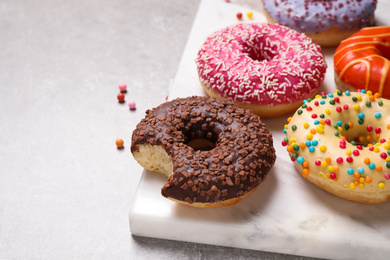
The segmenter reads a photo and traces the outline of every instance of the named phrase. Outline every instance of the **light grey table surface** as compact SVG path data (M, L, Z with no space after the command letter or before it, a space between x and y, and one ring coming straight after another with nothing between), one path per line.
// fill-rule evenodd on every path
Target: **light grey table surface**
M131 236L128 216L142 171L129 152L131 133L144 114L144 110L160 105L169 93L169 86L174 77L199 4L199 0L136 1L132 0L94 0L77 1L43 0L29 1L1 0L0 8L0 259L304 259L299 257L271 253ZM119 92L118 85L121 81L127 84L126 103L119 104L116 97ZM125 142L125 149L117 150L114 141L121 137ZM137 107L135 111L129 111L127 101L136 101Z

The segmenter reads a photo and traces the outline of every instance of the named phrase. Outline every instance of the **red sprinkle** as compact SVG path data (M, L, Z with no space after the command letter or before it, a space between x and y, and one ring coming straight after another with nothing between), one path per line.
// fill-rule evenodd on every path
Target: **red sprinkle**
M381 127L377 127L375 130L375 131L378 135L381 131Z
M354 150L353 153L354 156L357 156L361 153L357 150Z
M335 179L336 178L336 174L334 173L330 173L330 177L331 179Z
M336 107L336 111L339 112L343 111L342 110L342 108L340 107Z
M353 158L350 156L349 155L346 159L346 161L350 163L353 162Z
M373 129L374 128L370 125L367 126L367 131L371 132Z
M341 157L339 157L336 159L337 163L341 164L343 162L343 158Z
M349 107L346 103L343 107L346 111Z
M118 101L121 103L123 103L125 99L125 95L123 93L119 93L117 96Z
M386 159L387 158L387 154L385 153L381 153L380 155L382 159Z
M316 166L320 166L321 165L321 161L320 160L316 160L315 163Z
M243 15L242 14L241 12L240 12L236 14L237 18L240 20L241 20Z

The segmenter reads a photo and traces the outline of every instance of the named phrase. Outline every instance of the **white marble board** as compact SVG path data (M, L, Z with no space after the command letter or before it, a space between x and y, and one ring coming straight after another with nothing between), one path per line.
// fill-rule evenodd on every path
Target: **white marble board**
M238 204L230 207L205 209L193 208L175 203L161 196L160 190L167 178L159 174L145 171L142 175L130 214L130 226L132 234L142 236L266 251L304 256L334 259L388 259L390 252L390 212L390 203L378 205L365 205L344 200L331 195L321 190L304 180L296 170L281 142L284 137L282 130L288 115L277 118L263 120L273 134L275 148L277 152L277 160L267 179L255 192ZM195 95L205 95L198 81L194 59L199 48L209 34L221 28L238 22L236 15L240 11L243 15L242 22L266 22L258 1L246 1L202 0L171 90L170 99ZM328 63L328 68L325 81L320 90L329 92L335 89L333 78L333 55L335 48L323 49ZM385 12L390 10L390 3L381 0L378 4L376 15L376 23L390 25L390 19ZM248 11L253 12L253 19L249 19L246 15Z

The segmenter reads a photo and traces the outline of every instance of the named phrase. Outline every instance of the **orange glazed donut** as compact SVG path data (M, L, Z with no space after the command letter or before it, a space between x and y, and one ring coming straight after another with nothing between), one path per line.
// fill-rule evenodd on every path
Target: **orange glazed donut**
M390 100L381 99L378 94L373 95L370 91L361 90L361 92L339 91L327 95L323 93L312 100L307 100L289 121L284 130L286 137L282 143L287 149L296 167L308 181L330 193L345 199L368 204L375 204L390 201Z
M272 135L261 121L259 116L255 115L253 111L241 108L233 104L206 97L192 97L176 99L162 104L156 108L147 111L145 117L137 126L132 135L131 151L137 162L147 170L159 172L167 175L168 179L162 189L162 195L174 201L196 207L206 207L229 206L238 202L254 191L266 177L276 158L273 142Z
M341 42L336 51L334 57L335 81L339 89L355 91L358 89L370 90L374 93L378 93L385 98L390 99L390 73L389 75L390 63L389 59L390 57L390 26L375 27L365 28L354 34L349 38Z

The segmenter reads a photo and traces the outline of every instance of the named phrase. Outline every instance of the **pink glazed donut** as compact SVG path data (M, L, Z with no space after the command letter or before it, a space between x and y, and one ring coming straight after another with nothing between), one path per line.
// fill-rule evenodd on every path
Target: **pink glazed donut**
M216 32L209 36L199 51L196 60L197 70L201 84L208 96L224 100L228 100L242 107L251 109L258 115L265 117L275 117L294 111L301 106L303 101L314 96L324 79L327 66L321 48L306 36L286 27L273 24L242 23L227 27Z

